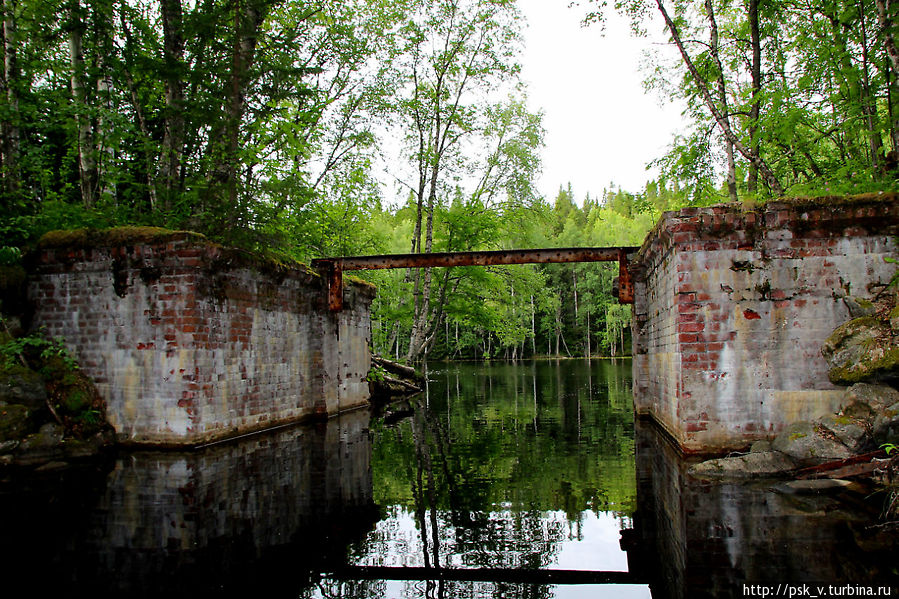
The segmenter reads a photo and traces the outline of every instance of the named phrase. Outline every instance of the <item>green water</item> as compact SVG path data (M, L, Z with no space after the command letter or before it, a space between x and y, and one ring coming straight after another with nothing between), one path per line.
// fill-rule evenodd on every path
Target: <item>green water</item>
M372 420L373 497L384 516L364 539L349 548L349 563L360 566L486 569L503 581L327 581L310 596L377 597L417 597L423 593L451 597L484 596L560 597L609 595L648 596L648 589L637 586L545 585L514 581L516 571L540 569L603 572L628 572L627 554L620 548L620 531L629 527L637 503L630 360L565 360L516 363L430 365L427 391L417 399L413 415L392 424L389 418ZM402 571L390 571L401 579Z

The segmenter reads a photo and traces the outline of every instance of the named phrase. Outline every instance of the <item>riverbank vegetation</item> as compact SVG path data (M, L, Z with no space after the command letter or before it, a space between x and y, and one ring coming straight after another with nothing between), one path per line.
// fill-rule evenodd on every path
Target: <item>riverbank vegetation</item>
M529 105L520 73L522 19L513 0L243 0L239 2L3 0L0 93L0 234L9 248L27 248L46 230L139 224L197 231L223 243L303 259L334 255L639 244L662 210L725 201L755 202L786 194L836 194L894 189L899 159L899 52L895 49L899 7L876 0L812 0L807 3L633 0L617 3L641 32L650 13L661 16L671 40L648 57L647 86L662 97L686 101L685 130L655 162L656 177L639 190L573 190L562 181L556 197L541 197L534 187L544 137L540 114ZM517 357L536 355L619 355L628 351L628 310L612 301L610 265L547 266L381 272L370 276L380 288L373 319L376 350L399 359ZM587 21L603 21L599 3L585 2Z

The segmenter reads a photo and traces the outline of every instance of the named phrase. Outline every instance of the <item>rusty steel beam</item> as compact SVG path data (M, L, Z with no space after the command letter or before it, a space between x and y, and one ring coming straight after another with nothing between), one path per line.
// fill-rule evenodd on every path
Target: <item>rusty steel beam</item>
M324 258L313 260L311 265L328 281L328 304L331 311L342 310L342 272L357 270L437 267L506 265L538 263L566 263L612 261L619 261L619 284L616 292L620 303L633 303L633 286L627 269L628 255L636 253L639 247L625 247L526 249L490 251L448 252L417 254L402 254Z
M312 267L318 268L325 263L332 263L342 270L359 270L400 268L504 265L536 263L555 263L617 261L622 250L628 253L634 253L640 248L634 247L610 248L555 248L549 249L449 252L418 254L400 254L373 256L361 256L317 259L312 261Z

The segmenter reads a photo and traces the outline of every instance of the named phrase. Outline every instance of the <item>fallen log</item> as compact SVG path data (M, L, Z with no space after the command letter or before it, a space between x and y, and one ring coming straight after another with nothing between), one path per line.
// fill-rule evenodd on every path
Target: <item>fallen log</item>
M416 380L421 380L421 375L412 367L389 360L386 359L379 356L372 355L372 362L386 371L398 376Z
M408 390L415 392L421 391L420 387L414 384L404 380L393 377L386 374L382 377L385 383L397 385L402 387Z

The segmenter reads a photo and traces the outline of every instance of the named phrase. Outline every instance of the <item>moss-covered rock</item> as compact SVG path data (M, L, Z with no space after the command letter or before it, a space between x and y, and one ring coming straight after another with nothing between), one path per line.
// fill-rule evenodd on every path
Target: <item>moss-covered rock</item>
M12 404L6 404L0 401L0 442L14 441L18 441L24 438L32 429L32 413L30 409L24 405Z
M63 442L65 434L63 427L55 423L44 423L37 432L27 435L18 446L15 455L15 464L23 466L31 466L62 458L65 454Z
M9 404L17 404L25 406L32 410L42 409L46 405L47 395L44 379L35 371L20 365L14 365L0 370L0 402L5 402Z
M899 443L899 401L891 406L885 407L880 410L873 416L872 429L872 433L875 441L878 445L886 443Z
M856 318L871 317L875 315L876 311L876 307L874 303L864 298L858 297L848 296L843 298L843 302L847 306L851 318Z
M899 332L899 304L891 309L888 315L888 319L890 324L891 329L895 332Z
M691 467L689 472L692 476L705 479L740 479L770 477L779 476L794 469L797 465L790 457L782 453L774 451L759 451L737 456L708 460Z
M853 453L859 453L873 448L873 440L870 433L870 427L866 420L852 417L841 414L823 416L818 422L831 433Z
M892 387L886 385L863 383L858 383L847 389L847 394L849 401L847 408L844 412L848 414L850 408L859 408L866 407L872 414L884 408L899 402L899 391Z
M890 327L876 318L871 316L853 319L837 328L826 340L822 349L822 353L829 365L828 377L833 384L848 385L863 381L889 380L899 378L899 349Z
M806 463L814 463L847 458L852 455L851 450L844 444L830 431L820 423L806 422L798 422L787 427L772 441L772 449L783 453L796 460Z

